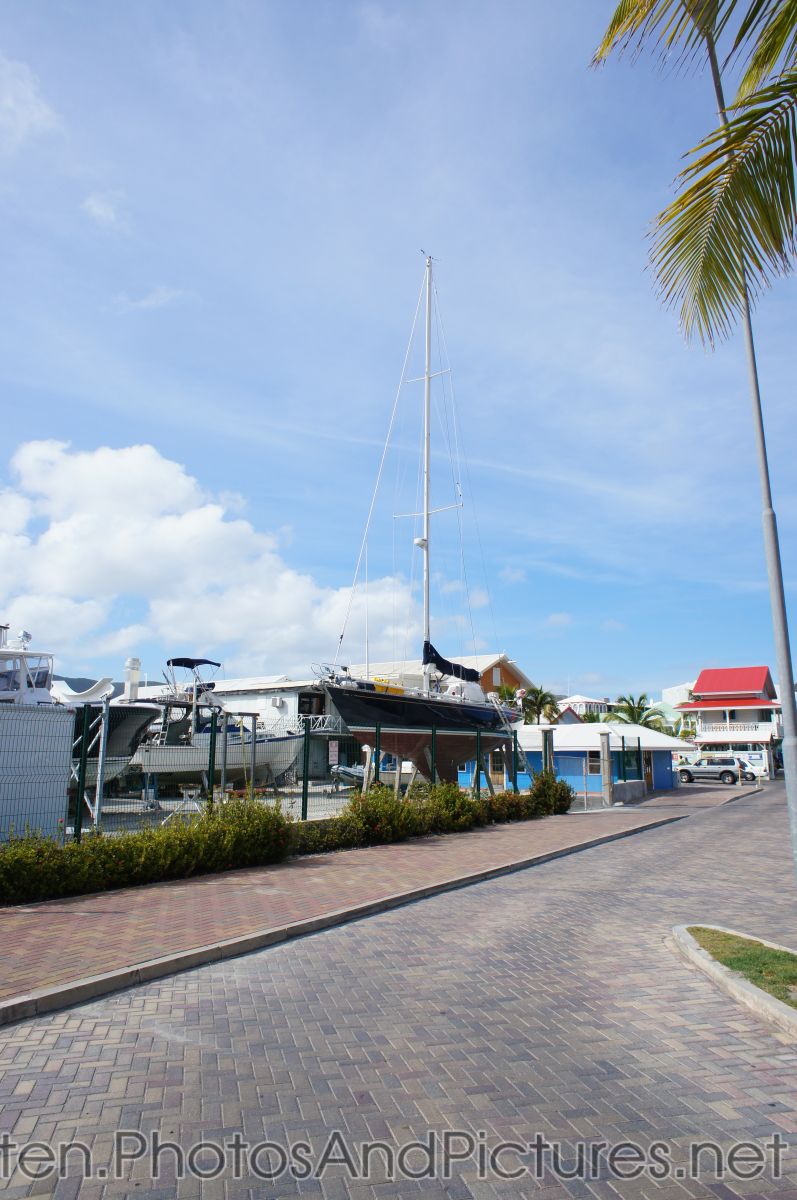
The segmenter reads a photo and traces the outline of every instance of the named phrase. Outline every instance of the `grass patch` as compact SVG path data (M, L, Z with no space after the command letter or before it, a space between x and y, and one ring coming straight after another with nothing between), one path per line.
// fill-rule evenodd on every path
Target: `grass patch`
M695 939L716 961L742 975L750 982L791 1007L797 1009L797 955L786 951L773 949L757 941L703 927L689 927L688 931Z

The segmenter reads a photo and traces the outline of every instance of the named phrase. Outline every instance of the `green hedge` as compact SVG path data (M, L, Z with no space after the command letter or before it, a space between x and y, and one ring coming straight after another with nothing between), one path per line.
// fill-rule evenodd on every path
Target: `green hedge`
M23 903L187 877L242 867L263 865L286 858L291 844L291 823L276 807L245 799L235 799L204 811L190 820L173 819L166 825L117 836L86 834L80 842L59 843L45 837L27 836L12 840L0 848L0 904Z
M280 861L290 854L307 854L400 841L413 836L465 831L488 823L524 820L566 812L574 795L570 787L550 774L541 773L527 793L504 792L473 798L453 784L418 785L405 797L396 797L391 789L377 783L364 795L354 795L339 816L320 822L291 823L278 806L247 798L234 798L188 819L175 818L166 825L117 836L87 833L80 843L61 844L49 838L30 836L15 838L0 847L0 904L18 904L175 879Z
M338 817L319 822L302 823L295 827L293 850L298 855L400 841L413 836L462 831L490 823L533 819L568 812L574 794L569 785L549 772L536 775L529 792L499 792L492 796L486 793L478 799L473 798L453 784L415 784L404 797L396 797L392 789L380 784L373 785L366 795L355 794Z

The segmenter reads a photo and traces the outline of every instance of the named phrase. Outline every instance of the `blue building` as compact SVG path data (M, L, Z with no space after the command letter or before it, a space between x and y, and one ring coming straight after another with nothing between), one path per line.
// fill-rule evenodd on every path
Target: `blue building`
M673 768L673 753L694 748L683 741L641 726L615 722L586 723L579 722L562 725L524 725L518 727L518 742L531 773L537 773L543 769L543 732L552 730L555 774L569 783L577 795L600 794L603 786L601 767L601 733L609 733L612 784L642 782L644 792L667 790L678 785ZM501 755L493 755L488 765L493 785L499 787L510 786L511 782ZM476 763L463 764L459 777L461 786L471 786ZM518 772L518 787L527 788L531 782L529 773Z

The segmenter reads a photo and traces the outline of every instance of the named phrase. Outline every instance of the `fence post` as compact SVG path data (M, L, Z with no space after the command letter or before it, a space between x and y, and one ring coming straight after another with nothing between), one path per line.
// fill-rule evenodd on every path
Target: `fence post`
M610 730L599 732L600 749L601 782L602 802L605 807L611 807L613 800L613 785L610 740L611 735Z
M476 729L476 762L475 785L475 795L477 800L480 800L481 788L480 778L481 774L481 729Z
M103 798L109 714L110 697L106 697L103 703L103 710L97 766L97 778L95 790L95 806L94 819L95 829L99 828L101 817Z
M227 777L228 726L228 717L226 711L222 714L221 723L222 748L221 759L221 792L223 798L226 791Z
M254 799L256 762L256 751L257 715L253 714L251 720L250 762L251 795ZM243 721L241 723L241 735L243 744ZM242 756L243 754L243 745L242 746Z
M301 819L306 822L308 815L309 774L310 756L310 746L311 730L309 721L305 721L303 748L303 754L301 810Z
M437 771L436 767L437 751L437 727L432 725L431 734L431 784L434 785L437 783Z
M381 725L376 722L375 729L374 764L373 775L373 783L380 783L380 777L381 741Z
M513 735L512 758L512 773L513 789L515 793L519 792L517 779L518 769L518 734L517 729L513 729Z
M544 729L541 734L542 740L542 767L544 772L555 772L554 750L553 743L553 729Z
M209 805L213 803L215 773L216 753L216 712L214 708L211 713L211 719L209 741L208 764L208 778L207 799Z
M81 738L77 790L77 799L74 830L74 839L78 844L81 840L83 815L83 807L85 800L85 786L91 711L89 704L84 704L83 709L82 734Z

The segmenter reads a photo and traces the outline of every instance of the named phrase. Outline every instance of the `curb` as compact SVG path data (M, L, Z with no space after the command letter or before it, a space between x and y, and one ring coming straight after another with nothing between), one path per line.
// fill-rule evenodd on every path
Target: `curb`
M797 1009L792 1008L751 983L740 974L716 961L696 940L688 931L688 926L680 925L672 929L676 949L691 963L705 974L727 994L750 1009L755 1015L773 1025L793 1039L797 1041ZM692 924L758 942L769 948L794 953L790 948L756 936L712 924L708 925L702 922L692 922Z
M494 879L586 850L683 820L684 816L669 816L642 826L605 835L568 847L439 882L392 894L360 904L334 910L279 927L270 927L133 965L0 1001L0 1026L43 1015L186 970L232 958L303 936L338 926L444 893Z

